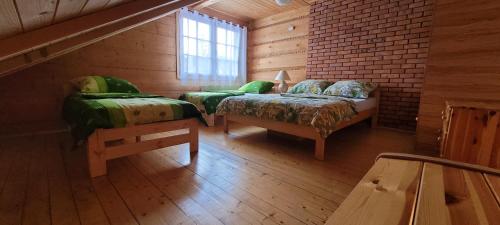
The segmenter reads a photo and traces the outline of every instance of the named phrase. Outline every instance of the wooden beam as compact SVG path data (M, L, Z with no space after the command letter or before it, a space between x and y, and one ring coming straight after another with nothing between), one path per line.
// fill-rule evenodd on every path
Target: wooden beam
M16 54L14 57L10 57L0 61L0 77L7 75L26 68L46 61L89 45L101 40L144 24L170 14L175 12L178 9L198 2L200 0L181 0L179 1L171 1L168 3L134 16L125 18L113 23L93 29L87 32L81 32L77 35L73 35L69 38L65 38L57 42L50 42L24 51L20 54ZM111 9L102 11L100 14L110 11L113 13L117 12ZM4 43L0 40L0 47Z
M185 6L197 2L188 0L143 0L139 1L135 1L104 10L88 15L77 18L29 32L17 35L0 41L0 61L35 50L66 39L71 38L96 29L122 21L154 10L162 8L174 3ZM172 6L167 9L173 10ZM190 4L181 4L185 2Z

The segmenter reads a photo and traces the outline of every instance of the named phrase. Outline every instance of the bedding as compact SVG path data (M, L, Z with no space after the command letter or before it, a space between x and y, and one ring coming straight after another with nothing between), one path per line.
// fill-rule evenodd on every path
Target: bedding
M217 105L225 98L232 96L244 95L246 92L235 90L220 90L215 92L189 92L181 95L179 99L192 103L197 106L200 111L209 115L215 113Z
M66 98L63 107L63 118L71 125L73 136L78 140L85 140L95 129L102 128L116 128L142 124L183 119L196 117L201 118L200 113L194 105L188 102L166 98L158 95L154 95L135 93L77 93Z
M331 83L331 82L324 80L305 80L298 83L291 88L288 92L288 93L295 94L322 94L326 87L327 88Z
M187 101L195 105L201 113L202 117L206 122L207 126L215 126L215 113L217 105L225 98L232 96L244 95L246 92L235 90L219 90L216 92L191 92L181 95L179 99Z
M347 98L335 96L322 95L310 94L297 94L283 93L285 94L281 94L281 96L290 97L311 98L318 99L343 99L351 101L354 103L355 111L359 112L372 109L377 107L377 98L375 97L370 97L365 99L363 98Z
M110 76L86 76L84 77L80 77L73 80L71 82L76 88L79 92L86 93L140 93L139 89L135 85L130 82L126 80Z
M348 120L357 114L354 102L346 98L308 94L269 94L265 95L249 95L230 97L223 100L219 105L216 112L219 116L226 114L242 116L251 116L266 120L272 120L313 127L324 138L328 137L334 130L337 124L342 121Z
M237 90L242 91L243 91L246 93L255 93L260 94L270 92L274 86L274 83L267 81L253 81L244 85Z
M369 95L372 91L376 89L377 85L373 83L369 82L365 82L352 80L346 80L342 81L339 81L328 87L323 93L324 95L337 96L352 98L361 98L365 99L369 97Z
M377 107L377 99L374 97L369 97L371 98L363 99L351 99L355 104L355 108L357 112L359 112L372 109Z

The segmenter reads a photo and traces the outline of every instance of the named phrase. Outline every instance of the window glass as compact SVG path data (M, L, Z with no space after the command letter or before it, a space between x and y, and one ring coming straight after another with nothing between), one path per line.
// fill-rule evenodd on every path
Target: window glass
M193 20L189 20L188 18L188 23L187 36L195 38L197 37L197 22Z
M182 42L179 48L179 75L188 79L196 79L196 77L211 77L210 80L214 80L214 77L220 76L226 78L231 77L235 78L239 76L241 65L246 65L246 62L240 62L239 55L246 46L239 46L239 39L244 31L245 36L247 31L242 28L227 24L223 24L219 21L200 14L196 12L190 12L186 10L181 13L179 19L179 28L183 31L178 34L179 39Z
M217 42L223 44L227 43L226 42L226 30L222 28L217 28Z
M234 46L235 44L235 35L233 31L227 31L227 44L230 45Z
M198 56L210 58L210 42L208 41L199 41L198 50Z
M209 41L210 39L210 32L209 25L205 23L198 23L198 38L200 39Z
M218 44L217 47L217 55L219 59L226 59L226 46L222 44Z

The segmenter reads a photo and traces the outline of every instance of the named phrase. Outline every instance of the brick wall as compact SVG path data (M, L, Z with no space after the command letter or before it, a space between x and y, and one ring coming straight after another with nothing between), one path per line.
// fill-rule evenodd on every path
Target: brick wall
M378 83L382 91L379 123L383 126L414 130L416 126L415 116L417 116L421 90L428 51L432 17L432 0L321 0L313 4L310 11L310 27L307 72L307 77L311 79L325 79L333 81L351 79L370 81Z

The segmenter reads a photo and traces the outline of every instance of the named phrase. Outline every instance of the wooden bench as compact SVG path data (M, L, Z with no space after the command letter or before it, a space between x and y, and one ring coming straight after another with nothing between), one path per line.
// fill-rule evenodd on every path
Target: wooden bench
M491 225L500 224L500 170L436 158L410 155L406 154L381 154L375 164L325 224L330 225L399 225L403 224L424 225L478 224Z

